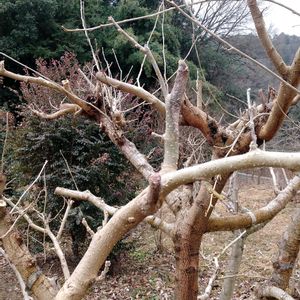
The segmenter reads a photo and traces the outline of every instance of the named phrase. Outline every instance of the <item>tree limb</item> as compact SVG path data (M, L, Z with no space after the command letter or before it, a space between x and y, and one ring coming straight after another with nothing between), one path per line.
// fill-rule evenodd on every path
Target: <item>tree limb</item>
M33 300L33 298L29 296L26 290L26 285L21 275L17 269L11 262L8 256L4 250L0 246L0 253L3 255L14 272L17 278L20 285L21 290L23 297L24 300Z
M285 290L289 287L290 279L296 264L297 264L297 257L299 252L300 246L300 210L297 206L293 213L292 219L287 228L284 232L278 244L279 251L276 259L273 263L273 272L270 281L272 285Z
M270 298L274 298L280 300L296 300L288 294L288 293L277 287L273 286L267 286L265 287L260 288L257 294L258 298L261 299Z
M154 177L149 178L150 187L140 193L137 197L121 208L116 212L104 227L95 233L89 246L85 254L70 277L65 283L55 298L57 300L74 300L81 299L84 295L89 287L95 279L100 268L103 264L114 246L124 235L139 224L145 217L154 213L159 207L161 202L157 195L159 195L160 185L160 176L155 174Z
M171 5L175 7L188 19L207 32L211 35L217 40L228 47L230 51L231 50L235 52L257 65L261 68L275 77L282 83L289 87L290 88L295 92L300 94L300 91L287 81L286 81L278 75L272 71L264 65L238 49L222 38L207 28L203 25L198 20L191 16L180 8L175 2L168 0L167 0Z
M20 75L6 70L4 66L4 61L0 61L0 76L2 76L10 78L18 81L22 81L26 83L33 83L52 89L61 93L65 95L75 104L76 104L84 110L84 111L89 112L93 109L89 104L77 96L73 93L69 91L62 86L52 81L47 80L41 77L35 77L23 75Z
M75 104L74 104L65 103L61 105L59 110L53 113L49 114L30 108L33 113L39 117L43 119L51 120L58 119L58 118L67 114L71 114L71 113L75 114L79 112L80 112L81 109L79 105Z
M219 127L216 120L200 109L192 104L188 99L186 96L181 107L181 111L184 122L188 125L199 129L209 144L215 145L214 133L213 135L211 131L219 131Z
M168 223L159 218L155 216L149 216L145 218L145 221L152 226L157 229L159 229L163 231L165 233L170 237L172 238L174 235L174 224L172 223Z
M272 152L268 152L257 149L248 153L219 159L196 165L165 174L162 177L162 187L161 192L163 197L182 184L187 184L202 179L209 179L219 174L227 174L237 170L259 167L268 167L270 166L282 168L281 167L296 171L300 170L300 152L294 153Z
M271 60L277 71L286 81L289 71L289 70L287 66L284 62L281 56L276 49L273 44L267 32L262 14L258 7L257 2L256 0L249 0L247 1L256 29L257 33L262 44L267 54Z
M106 204L102 197L97 197L87 190L82 192L68 189L60 187L57 187L54 192L54 194L64 197L69 198L76 200L87 201L103 211L107 211L110 215L113 215L118 209L112 206Z
M162 172L166 172L176 170L179 157L179 121L181 104L182 104L187 82L188 76L188 67L184 61L180 59L179 63L177 73L175 80L174 86L170 94L166 98L166 114L164 140L164 159L162 165Z
M45 224L45 229L47 234L51 240L54 246L55 251L60 261L60 262L64 276L65 281L66 280L70 277L70 273L66 259L64 254L61 248L57 238L55 236L52 232L50 228L48 223Z
M142 99L150 104L156 109L163 115L165 115L165 104L152 94L140 87L127 83L118 80L110 77L101 72L96 73L96 78L103 83L104 83L122 91L128 93L132 94Z
M268 141L273 137L280 127L287 114L289 108L293 103L296 96L295 90L286 85L281 83L279 88L278 95L273 104L271 112L268 119L266 123L257 134L259 139ZM292 86L298 87L300 83L300 46L295 55L292 65L290 66L290 70L288 80Z
M239 215L222 217L211 217L208 222L208 231L224 231L233 230L250 227L255 224L257 224L268 221L278 214L287 204L294 196L297 191L300 187L300 176L295 176L290 182L284 190L280 191L276 198L269 202L266 206L259 209L253 212L249 213L244 213Z
M114 17L109 17L109 21L111 21L120 33L124 35L133 45L135 47L140 50L140 51L146 55L154 70L159 82L165 100L168 94L168 88L159 68L156 60L154 57L152 52L148 46L146 44L144 47L142 46L132 37L124 30L120 27L118 23L112 18Z

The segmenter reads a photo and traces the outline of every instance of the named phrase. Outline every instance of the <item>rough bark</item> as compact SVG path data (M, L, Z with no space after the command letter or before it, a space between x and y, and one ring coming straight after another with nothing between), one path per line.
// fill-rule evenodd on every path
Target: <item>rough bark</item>
M182 219L177 221L176 225L176 229L174 237L174 244L176 263L175 281L176 279L175 298L177 300L188 300L197 299L198 291L198 276L199 254L199 249L202 237L205 231L199 232L195 229L193 225L195 222L193 214L195 210L190 209ZM207 199L209 195L203 184L199 193L199 196L201 192L202 197ZM203 217L200 219L203 220L203 227L205 226L205 221L203 219L205 212L205 208L203 205L202 209Z

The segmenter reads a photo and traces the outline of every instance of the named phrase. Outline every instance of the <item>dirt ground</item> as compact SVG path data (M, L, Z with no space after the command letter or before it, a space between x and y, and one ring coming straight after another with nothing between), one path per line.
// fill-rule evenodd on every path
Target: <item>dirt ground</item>
M166 299L172 299L172 291L174 287L174 260L171 247L162 252L157 251L157 233L145 225L141 225L125 241L126 250L118 258L112 269L113 275L109 275L105 281L97 283L92 287L90 293L86 298L87 300L98 299L143 299L147 300ZM247 299L255 299L254 294L255 287L266 282L272 271L272 262L276 256L277 250L277 242L290 221L293 210L298 203L298 199L297 198L261 230L249 236L246 241L243 259L235 289L234 300ZM214 269L213 257L219 254L222 250L233 238L233 233L218 232L220 233L207 234L204 238L201 249L202 258L201 262L199 283L201 292L203 292ZM242 184L239 192L240 204L250 209L256 209L266 204L275 196L271 189L271 184L266 183L262 184ZM4 258L0 256L0 300L15 300L22 299L16 279L10 267ZM210 299L217 299L220 292L227 261L230 249L220 259L220 271L217 279L214 284ZM43 270L50 275L60 271L58 261L53 259L42 264ZM221 214L224 208L220 203L216 209L217 213ZM297 271L294 277L295 283L299 285L299 275Z

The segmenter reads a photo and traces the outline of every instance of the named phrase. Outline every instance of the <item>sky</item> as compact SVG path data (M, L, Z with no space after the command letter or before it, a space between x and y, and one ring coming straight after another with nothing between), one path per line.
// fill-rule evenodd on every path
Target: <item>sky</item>
M268 10L264 14L265 23L267 28L272 25L272 30L274 30L276 34L283 32L292 35L296 35L300 36L300 16L295 14L284 8L270 2L264 1L260 7L262 8L268 6ZM276 2L279 2L291 8L300 14L300 0L276 0Z

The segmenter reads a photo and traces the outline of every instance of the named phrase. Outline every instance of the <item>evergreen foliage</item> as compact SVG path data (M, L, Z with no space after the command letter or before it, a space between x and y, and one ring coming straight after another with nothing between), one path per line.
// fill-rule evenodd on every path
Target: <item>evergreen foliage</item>
M104 198L108 204L117 206L125 204L134 197L134 193L139 185L139 177L134 175L134 171L127 161L107 137L99 131L99 127L84 118L77 119L67 118L48 122L32 117L25 126L14 131L11 135L9 145L9 154L6 158L6 168L9 179L14 179L10 187L13 192L12 196L18 198L39 173L45 161L49 161L45 170L45 176L42 176L25 198L27 205L33 202L43 211L45 196L47 200L46 212L54 216L65 207L62 198L54 195L55 188L59 186L72 189L89 190L94 194ZM80 249L84 246L86 231L81 223L83 216L94 230L102 224L103 217L102 212L88 202L79 201L74 203L67 221L67 228L73 239L72 247L75 256L79 256ZM46 182L46 195L44 188L44 178ZM125 179L137 177L131 181ZM69 167L72 174L70 176Z

